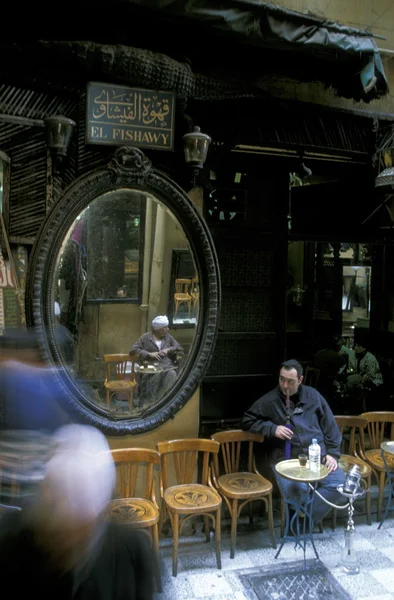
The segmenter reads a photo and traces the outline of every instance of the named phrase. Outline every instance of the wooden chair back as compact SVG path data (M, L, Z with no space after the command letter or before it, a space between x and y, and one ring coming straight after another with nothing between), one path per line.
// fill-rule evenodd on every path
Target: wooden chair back
M157 449L161 457L161 475L163 491L169 487L169 467L171 463L174 469L177 485L200 483L204 485L208 485L209 479L209 468L210 454L218 454L220 446L218 442L209 439L191 438L180 439L160 442L157 443ZM199 456L202 456L202 462L201 469L197 469L197 463Z
M160 465L160 454L155 450L140 448L126 448L113 450L111 452L117 471L117 478L118 490L121 498L126 498L141 497L139 493L139 488L142 487L142 498L151 499L154 494L154 469L155 465ZM138 487L138 495L137 492L137 485Z
M108 354L104 355L104 361L106 365L106 377L105 382L120 380L124 380L130 374L130 381L135 381L135 356L133 357L128 354L123 353L121 354ZM130 365L129 373L128 370L128 365Z
M191 283L191 279L181 278L179 278L175 280L175 294L185 294L189 295L189 292Z
M335 419L343 439L343 441L346 434L348 444L346 451L347 454L353 456L357 456L357 448L361 449L363 455L365 451L365 446L364 431L368 424L368 420L366 418L359 416L336 415ZM345 435L345 429L349 430Z
M260 443L264 441L264 437L257 434L241 430L229 430L217 432L211 435L211 439L219 442L224 471L226 474L239 472L241 467L241 448L247 444L247 471L251 472L255 471L254 451L254 442ZM215 470L215 476L218 478L220 474L218 455L214 455L213 463Z
M359 416L366 418L368 423L367 426L367 430L371 449L379 449L382 442L389 436L389 440L394 440L394 411L378 411L374 412L364 412Z

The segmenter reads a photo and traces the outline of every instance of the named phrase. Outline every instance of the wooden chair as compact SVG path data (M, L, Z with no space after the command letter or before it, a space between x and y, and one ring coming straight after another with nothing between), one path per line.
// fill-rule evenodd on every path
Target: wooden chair
M240 430L219 431L212 435L211 439L220 443L224 474L220 475L219 459L218 455L214 455L213 483L226 502L231 518L231 539L230 558L234 558L235 552L238 519L244 506L249 505L249 521L253 523L252 502L261 500L265 506L268 518L268 524L272 547L276 548L274 529L272 502L272 483L261 475L257 470L254 455L254 442L262 443L265 437L256 434ZM241 448L247 446L247 471L241 471Z
M191 280L191 289L190 294L192 298L192 310L194 314L199 302L199 281L198 277L193 277Z
M365 456L365 451L364 430L368 423L367 419L360 416L334 416L344 441L345 429L347 430L346 436L348 444L347 453L340 456L339 463L340 468L346 473L354 464L359 466L362 478L366 481L367 489L365 498L366 504L367 524L371 526L371 483L372 469L370 465L359 457L358 453ZM332 515L332 524L334 530L336 525L337 510L333 508Z
M387 439L394 440L394 412L388 411L378 411L376 412L366 412L359 415L367 419L368 446L364 454L360 454L361 458L371 466L375 476L378 486L378 511L377 520L381 521L386 475L385 468L381 454L380 444ZM387 455L386 458L389 468L394 470L394 455ZM386 432L387 427L389 437L385 436Z
M192 297L189 292L190 287L191 283L191 279L179 278L175 280L175 286L174 301L175 307L174 318L176 318L179 308L180 304L186 304L188 315L190 318L192 299Z
M177 575L179 536L185 523L190 519L199 516L203 516L205 529L206 541L210 542L209 519L211 519L215 530L217 567L221 569L220 541L221 537L221 513L222 499L212 485L210 474L209 460L211 454L216 455L219 450L219 443L208 439L186 438L177 440L158 442L157 448L161 456L161 493L163 501L161 518L163 523L168 515L171 522L173 535L173 577ZM168 468L171 461L175 471L176 485L169 485ZM197 469L198 457L202 457L202 469ZM200 483L194 483L197 479Z
M135 369L135 360L128 354L107 354L103 356L106 366L106 375L104 385L106 392L106 400L107 408L110 409L110 404L112 395L117 393L122 394L126 394L128 397L129 410L131 411L133 407L134 390L136 386ZM128 373L128 364L130 370Z
M111 453L117 470L117 478L119 497L110 502L106 511L106 517L109 521L128 526L134 529L141 529L148 530L151 535L153 548L155 555L155 575L157 588L160 593L162 589L159 562L159 532L158 525L160 516L159 509L155 496L155 486L154 469L156 465L160 465L160 454L155 450L140 448L113 449ZM139 494L138 485L141 489Z

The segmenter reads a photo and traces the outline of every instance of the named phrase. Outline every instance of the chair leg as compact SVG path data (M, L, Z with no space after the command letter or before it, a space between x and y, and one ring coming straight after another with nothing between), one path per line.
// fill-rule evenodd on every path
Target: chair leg
M370 492L371 484L371 476L369 476L367 480L367 487L368 491L366 493L366 503L367 523L368 525L372 525L371 516L371 490Z
M216 554L217 568L220 569L222 568L221 561L221 507L219 507L216 512L215 532L216 548Z
M270 493L267 498L268 502L267 513L268 519L269 533L272 545L273 548L276 549L276 541L274 529L273 512L273 510L272 493Z
M157 589L158 593L162 593L162 587L160 567L159 550L159 530L157 522L152 528L153 546L155 557L155 562L154 571Z
M281 498L281 531L280 535L282 539L283 538L285 530L286 514L286 509L285 502L283 498Z
M172 573L175 578L177 576L178 558L179 533L179 515L173 512L171 522L172 520L173 543L173 551L172 556L173 568Z
M379 475L378 486L378 512L377 519L379 523L381 520L383 506L384 492L384 486L386 474L385 471L381 471Z
M168 518L164 501L163 500L160 509L160 514L158 527L159 537L160 535L161 537L164 524Z
M231 505L231 541L230 554L230 558L233 559L235 555L236 535L237 534L238 506L238 501L234 498Z
M204 523L204 528L206 540L206 542L209 542L210 540L210 532L209 521L209 517L208 517L204 515L203 517Z
M249 519L249 523L252 524L253 524L253 503L252 501L248 503Z

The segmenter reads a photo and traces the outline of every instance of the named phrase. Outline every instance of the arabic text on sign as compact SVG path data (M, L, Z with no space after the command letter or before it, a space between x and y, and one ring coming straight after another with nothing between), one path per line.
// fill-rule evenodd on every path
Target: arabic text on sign
M139 92L116 94L115 89L110 92L106 90L102 90L100 94L93 99L94 107L92 115L94 119L102 120L105 119L117 121L121 124L128 124L135 121L148 125L167 125L166 118L170 113L169 99L165 98L160 98L157 96L147 96Z

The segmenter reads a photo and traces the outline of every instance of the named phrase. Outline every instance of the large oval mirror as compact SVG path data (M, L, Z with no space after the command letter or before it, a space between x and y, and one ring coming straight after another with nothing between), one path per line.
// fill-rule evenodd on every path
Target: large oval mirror
M133 148L120 148L107 168L94 171L76 181L65 193L44 223L32 254L27 287L27 314L29 323L38 329L45 358L56 367L55 373L66 392L70 409L108 433L140 433L157 427L175 414L193 394L208 366L217 330L219 302L219 275L213 244L204 221L184 191L166 176L155 170L141 151Z

